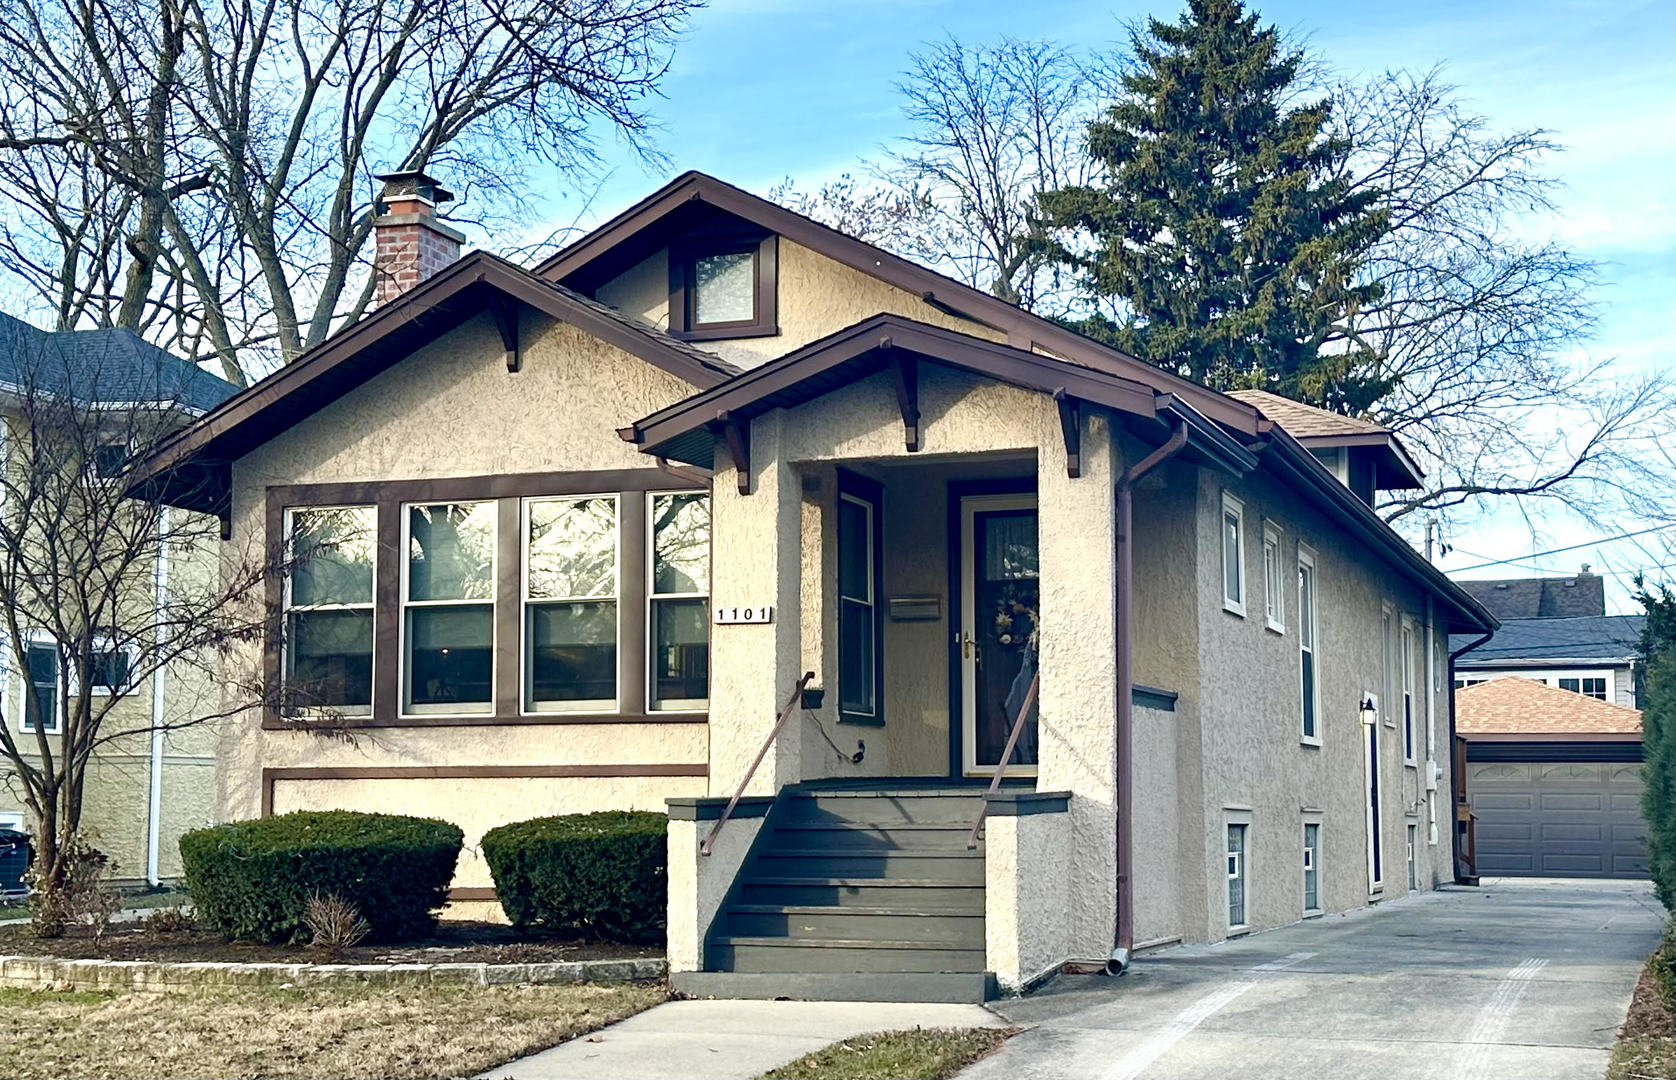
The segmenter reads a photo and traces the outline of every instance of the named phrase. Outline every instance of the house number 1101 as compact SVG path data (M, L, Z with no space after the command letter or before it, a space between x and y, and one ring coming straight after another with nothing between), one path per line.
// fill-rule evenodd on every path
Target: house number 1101
M773 621L773 606L742 607L736 606L715 606L713 622L718 625L745 624L767 624Z

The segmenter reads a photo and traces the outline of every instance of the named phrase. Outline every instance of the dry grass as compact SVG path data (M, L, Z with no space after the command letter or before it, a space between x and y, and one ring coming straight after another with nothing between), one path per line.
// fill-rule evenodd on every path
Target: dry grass
M0 1039L0 1076L22 1080L33 1078L245 1078L249 1080L328 1077L403 1080L470 1075L616 1021L665 1000L662 985L607 985L492 987L311 987L292 989L233 988L162 993L100 993L0 990L0 1030L29 1033L27 1038Z
M1620 1030L1618 1042L1613 1051L1606 1080L1671 1080L1676 1077L1676 1015L1660 997L1650 964L1639 979L1625 1023Z
M762 1080L943 1080L998 1049L1013 1032L997 1028L915 1029L866 1034L835 1043L765 1074Z

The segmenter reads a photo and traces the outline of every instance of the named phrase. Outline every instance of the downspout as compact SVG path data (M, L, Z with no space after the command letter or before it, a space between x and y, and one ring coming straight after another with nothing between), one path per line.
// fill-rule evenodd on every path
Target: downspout
M1457 737L1454 681L1458 658L1489 641L1493 636L1494 630L1488 630L1465 646L1449 653L1447 679L1449 690L1449 743L1448 750L1452 766L1451 774L1450 809L1451 864L1455 872L1455 880L1460 882L1459 832L1455 796L1457 783L1461 793L1466 795L1466 779L1464 775L1458 777L1453 773L1454 753Z
M160 662L154 670L152 681L152 723L150 743L150 764L147 829L147 881L154 887L160 885L160 847L164 745L163 733L166 720L164 701L165 678L163 666ZM163 610L167 602L168 584L167 536L169 509L165 507L160 509L158 525L158 549L154 578L154 624L162 634ZM157 644L161 654L165 643L160 640Z
M1119 476L1116 493L1116 644L1117 718L1115 780L1117 806L1115 840L1117 904L1113 946L1105 968L1110 975L1122 975L1130 964L1133 945L1133 886L1131 870L1133 860L1132 795L1133 691L1131 644L1132 640L1132 490L1135 482L1185 447L1188 437L1187 423L1179 419L1169 440Z

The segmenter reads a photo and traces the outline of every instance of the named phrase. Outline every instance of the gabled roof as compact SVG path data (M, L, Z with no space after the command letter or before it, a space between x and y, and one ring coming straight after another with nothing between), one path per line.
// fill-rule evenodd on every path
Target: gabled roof
M45 331L12 317L0 313L0 389L20 390L28 384L49 391L68 392L96 404L157 405L199 413L206 412L238 392L237 386L142 339L130 330L113 328L61 331Z
M1149 385L1159 392L1173 394L1216 422L1227 424L1250 436L1262 433L1256 409L1079 334L1056 323L743 190L704 173L689 171L539 264L535 273L585 291L666 244L668 235L690 223L696 209L717 209L924 299L930 306L1008 334L1010 342L1028 350L1031 343L1063 360ZM609 273L597 269L608 263Z
M1565 666L1572 661L1591 661L1604 664L1625 664L1637 656L1645 615L1610 616L1597 615L1574 618L1509 619L1503 622L1490 641L1462 657L1457 667L1514 666L1518 661L1543 666ZM1451 641L1452 648L1465 642Z
M1382 426L1367 420L1331 412L1261 389L1235 389L1226 395L1256 407L1263 416L1280 425L1302 444L1311 450L1341 447L1365 447L1376 451L1380 471L1376 487L1383 489L1420 487L1424 474L1395 433Z
M1604 616L1604 579L1586 570L1582 572L1571 578L1532 578L1460 581L1461 586L1503 620L1592 616Z
M1517 676L1505 676L1455 691L1455 711L1457 732L1466 737L1526 735L1613 736L1639 740L1642 730L1642 715L1639 710L1595 699L1572 691L1555 688L1538 681Z
M724 360L484 251L467 255L391 303L352 324L215 409L136 467L132 487L138 493L204 512L223 512L228 482L228 463L261 445L304 417L380 374L430 340L498 304L525 305L576 326L702 389L738 371Z

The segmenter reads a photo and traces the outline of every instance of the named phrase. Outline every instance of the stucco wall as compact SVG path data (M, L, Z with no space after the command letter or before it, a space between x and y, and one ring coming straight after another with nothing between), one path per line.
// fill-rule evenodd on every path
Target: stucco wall
M1075 855L1071 841L1071 822L1067 813L1042 813L1021 815L993 815L985 822L985 911L986 967L995 974L1003 992L1017 993L1059 968L1069 953L1069 929L1072 883L1071 864Z
M272 485L653 467L652 461L616 437L614 429L691 393L691 387L659 369L564 324L527 312L522 317L522 371L507 373L497 332L485 316L465 323L244 457L234 464L232 539L224 547L229 561L262 550L266 487ZM303 768L356 770L354 778L275 781L272 794L278 811L309 805L351 806L438 815L457 821L473 839L491 825L538 814L613 808L661 809L665 797L704 794L704 776L399 779L376 775L382 769L540 765L602 766L675 765L703 772L709 737L704 723L535 724L364 729L347 739L288 731L264 731L253 712L226 723L220 745L220 814L226 818L252 818L262 809L262 770ZM488 884L479 862L463 860L458 886ZM240 656L237 670L247 678L260 659L252 648Z

